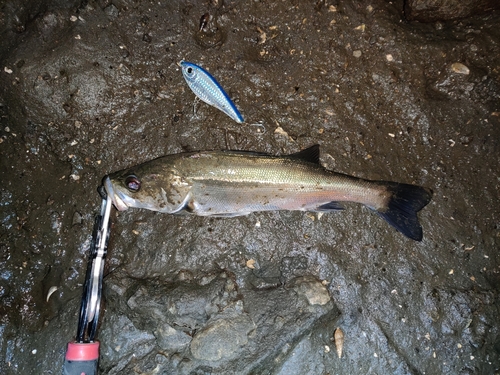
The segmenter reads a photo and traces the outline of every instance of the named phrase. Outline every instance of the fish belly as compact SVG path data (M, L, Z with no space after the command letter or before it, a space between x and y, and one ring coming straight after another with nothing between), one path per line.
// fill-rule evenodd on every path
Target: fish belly
M292 210L309 211L316 211L322 206L334 201L346 201L344 194L327 189L313 189L302 186L265 186L234 183L216 184L195 184L192 189L190 206L193 213L202 216L236 216L258 211Z

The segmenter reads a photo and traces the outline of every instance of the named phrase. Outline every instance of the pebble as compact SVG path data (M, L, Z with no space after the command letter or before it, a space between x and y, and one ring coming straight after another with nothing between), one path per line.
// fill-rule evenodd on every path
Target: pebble
M75 211L75 212L72 219L72 225L78 225L82 224L83 220L83 218L81 214L77 211Z
M456 62L458 63L453 63L451 66L451 70L456 73L461 74L468 75L470 72L469 68L463 64Z
M392 54L387 54L386 56L386 60L390 62L392 62L394 60Z
M304 277L299 279L295 283L295 289L299 295L301 295L305 297L310 305L326 305L330 300L330 296L326 287L319 281L311 277Z
M4 71L9 74L12 74L13 73L12 69L8 68L9 67L4 67Z
M362 53L360 50L356 50L354 51L353 52L353 56L357 58L361 57Z

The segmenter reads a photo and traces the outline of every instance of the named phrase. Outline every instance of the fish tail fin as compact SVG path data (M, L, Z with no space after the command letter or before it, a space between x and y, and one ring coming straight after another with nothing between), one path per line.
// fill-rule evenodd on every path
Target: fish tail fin
M377 213L396 229L409 238L417 241L421 241L423 237L422 228L416 214L430 202L433 193L431 189L425 188L420 186L390 182L384 182L384 184L392 195L385 209L376 210Z

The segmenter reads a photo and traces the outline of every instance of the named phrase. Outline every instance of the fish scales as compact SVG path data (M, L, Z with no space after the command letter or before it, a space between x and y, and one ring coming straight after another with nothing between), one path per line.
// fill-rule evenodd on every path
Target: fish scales
M319 147L314 146L299 153L286 156L273 156L255 153L218 151L186 153L166 156L111 175L105 178L105 186L117 208L123 210L132 207L142 208L169 213L187 212L202 216L237 216L256 211L277 210L332 211L341 209L339 202L354 202L366 205L386 220L391 225L410 238L417 240L422 239L422 230L416 214L431 200L431 190L419 186L385 181L371 181L326 170L318 163Z
M205 155L204 166L210 173L200 173L199 165L195 161L198 155L180 160L176 163L183 172L185 177L191 181L192 206L190 210L199 215L231 215L236 216L239 212L243 213L266 210L314 210L319 206L335 200L342 201L356 200L364 203L368 201L368 183L362 185L350 184L353 180L349 177L326 172L320 166L312 168L311 163L288 159L245 155L222 152Z

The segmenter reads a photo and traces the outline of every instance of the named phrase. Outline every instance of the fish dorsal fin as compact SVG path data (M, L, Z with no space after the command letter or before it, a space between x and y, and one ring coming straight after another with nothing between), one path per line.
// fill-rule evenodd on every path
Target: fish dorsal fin
M305 161L317 164L321 163L320 162L320 146L317 144L308 148L296 153L289 155L291 157L299 159Z

